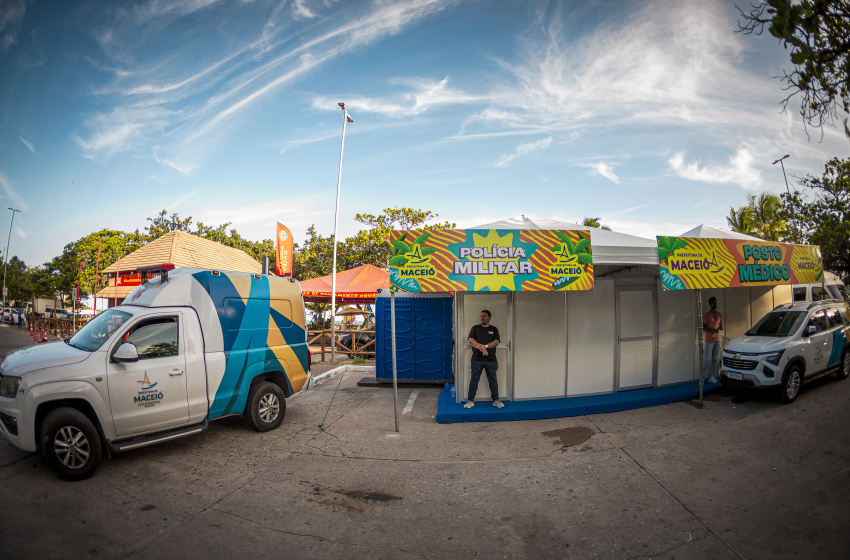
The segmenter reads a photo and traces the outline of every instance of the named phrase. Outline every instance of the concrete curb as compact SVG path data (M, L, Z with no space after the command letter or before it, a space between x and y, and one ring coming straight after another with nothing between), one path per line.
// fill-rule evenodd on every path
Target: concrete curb
M341 373L348 372L375 372L375 366L353 365L343 365L313 377L312 385L318 385L332 378Z

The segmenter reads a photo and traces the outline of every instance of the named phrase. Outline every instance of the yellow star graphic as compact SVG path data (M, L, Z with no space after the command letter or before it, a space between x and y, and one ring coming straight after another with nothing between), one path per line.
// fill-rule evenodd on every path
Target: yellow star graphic
M474 282L474 290L479 291L484 288L488 288L492 291L498 291L503 287L509 290L516 290L515 286L514 275L508 274L491 274L489 275L476 275ZM499 236L496 230L490 230L487 236L483 236L473 233L473 242L476 247L491 248L494 244L498 247L513 247L513 233L508 233L503 237ZM476 258L469 256L468 260L483 262L485 267L487 262L494 259L482 258ZM507 258L503 259L497 259L506 262L519 263L519 256L512 259Z

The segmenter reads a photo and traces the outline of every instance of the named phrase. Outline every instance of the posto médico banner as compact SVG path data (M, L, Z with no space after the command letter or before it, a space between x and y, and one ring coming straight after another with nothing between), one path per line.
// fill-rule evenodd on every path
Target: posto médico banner
M662 285L665 290L675 290L753 286L766 286L820 282L823 276L823 267L819 246L799 245L774 242L761 242L733 239L669 237L657 236Z
M393 231L390 243L390 279L394 289L412 292L489 291L531 291L592 290L594 285L591 239L589 231L553 230L419 230Z

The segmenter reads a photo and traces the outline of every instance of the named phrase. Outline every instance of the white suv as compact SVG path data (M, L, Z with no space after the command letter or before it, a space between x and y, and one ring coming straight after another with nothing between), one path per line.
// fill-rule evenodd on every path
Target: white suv
M745 334L730 341L723 350L719 381L726 387L746 391L778 391L783 402L790 403L796 399L804 383L834 372L839 379L846 379L850 374L850 309L845 301L825 300L816 302L801 302L781 305L766 315Z

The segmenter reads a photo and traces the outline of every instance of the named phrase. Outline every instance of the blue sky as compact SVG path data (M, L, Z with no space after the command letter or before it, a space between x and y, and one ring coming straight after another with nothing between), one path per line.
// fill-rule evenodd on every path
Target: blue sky
M397 206L429 209L462 228L522 214L574 222L595 215L615 230L645 237L679 234L701 223L723 228L730 206L743 205L748 193L785 191L781 168L770 163L785 154L788 174L819 173L828 158L847 155L847 139L834 128L807 137L794 103L782 114L779 76L788 66L788 54L774 38L734 34L738 14L732 1L366 1L300 0L279 2L207 0L87 1L1 0L0 11L0 227L5 246L11 206L22 210L15 218L10 251L32 266L52 259L64 245L100 228L141 229L162 209L212 225L229 222L248 239L273 238L275 221L286 223L300 242L311 223L324 235L332 232L342 121L341 100L355 121L346 130L339 232L348 236L360 229L353 216Z

